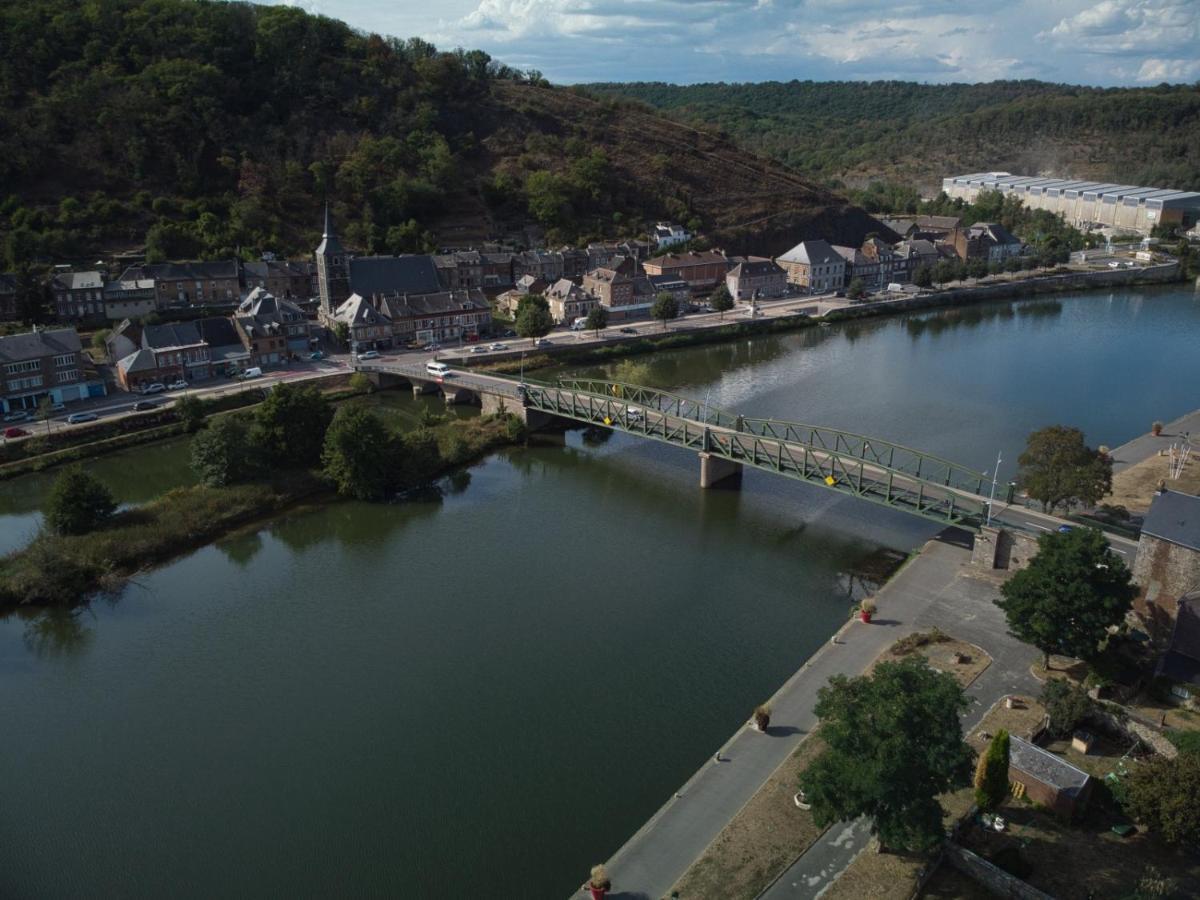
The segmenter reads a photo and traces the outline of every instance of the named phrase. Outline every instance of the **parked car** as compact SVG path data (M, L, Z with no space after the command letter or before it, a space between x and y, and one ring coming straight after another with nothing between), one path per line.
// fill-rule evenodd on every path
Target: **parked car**
M188 387L186 380L178 379L167 385L167 390L186 390Z
M19 427L13 426L5 429L3 433L5 438L14 438L28 436L30 432Z
M436 342L432 342L424 345L421 349L424 351L435 351L441 349L440 345Z
M535 340L533 345L536 347L541 347L548 346L552 345L552 341L548 339L543 337L544 338L538 338Z
M317 350L309 354L308 359L316 361L322 360L325 358L325 354L321 351Z
M141 391L142 394L155 394L165 392L167 389L164 383L154 382L144 386Z
M133 411L146 411L156 409L159 407L159 403L149 400L142 400L136 402L133 406Z
M496 342L489 345L488 349L491 351L503 351L508 349L507 345L499 342Z
M470 351L472 354L483 353L488 352L487 348L481 345L477 345L472 347Z
M5 423L23 422L30 419L30 415L28 411L18 410L4 414L3 421Z
M263 370L259 367L251 367L244 370L238 377L242 380L248 380L261 377L263 376Z
M1057 531L1064 534L1073 532L1073 527L1070 525L1065 524L1058 526Z
M98 419L98 415L93 412L78 412L70 415L66 420L68 424L77 424L94 421Z
M59 413L64 412L66 408L64 403L53 403L50 408L52 413Z
M504 332L503 335L504 337L511 338L517 337L516 331L509 329Z
M357 354L357 359L362 360L372 360L381 358L381 354L376 350L369 350Z
M637 334L636 328L628 327L621 327L619 330L620 333L627 334Z

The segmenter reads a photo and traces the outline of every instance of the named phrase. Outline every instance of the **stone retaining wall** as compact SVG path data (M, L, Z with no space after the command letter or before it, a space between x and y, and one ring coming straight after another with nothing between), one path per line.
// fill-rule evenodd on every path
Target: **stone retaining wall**
M943 851L943 860L996 895L1001 897L1019 900L1055 900L1052 896L1035 888L1024 881L1008 873L974 853L951 841L946 841Z

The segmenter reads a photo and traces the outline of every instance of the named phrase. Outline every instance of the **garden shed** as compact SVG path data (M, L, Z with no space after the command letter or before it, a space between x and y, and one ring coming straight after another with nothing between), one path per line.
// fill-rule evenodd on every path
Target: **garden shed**
M1092 779L1088 774L1061 757L1013 735L1010 739L1010 781L1022 784L1027 797L1051 810L1063 819L1070 820L1085 808L1092 788Z

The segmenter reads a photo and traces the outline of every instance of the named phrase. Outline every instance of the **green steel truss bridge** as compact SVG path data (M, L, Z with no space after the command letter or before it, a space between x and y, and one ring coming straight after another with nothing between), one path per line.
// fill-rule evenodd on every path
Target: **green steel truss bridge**
M751 466L949 524L977 527L985 521L988 476L945 459L894 443L832 428L778 420L744 417L672 393L636 385L596 380L562 379L555 384L525 381L525 406L592 425L600 425L695 451L742 466Z
M821 426L737 415L683 396L643 386L600 380L563 378L554 383L484 374L456 368L445 380L427 374L422 363L381 362L356 367L375 376L397 376L409 380L417 391L437 386L450 401L474 395L481 399L485 410L521 411L532 428L544 417L559 417L624 432L697 452L701 460L701 485L706 487L737 478L747 466L850 495L942 523L977 529L987 521L989 478L985 474L893 442Z

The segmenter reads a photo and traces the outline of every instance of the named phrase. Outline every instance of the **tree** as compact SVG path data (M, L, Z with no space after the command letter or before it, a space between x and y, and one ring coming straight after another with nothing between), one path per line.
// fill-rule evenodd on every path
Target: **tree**
M588 312L585 328L594 331L597 337L600 331L606 328L608 324L608 309L598 303Z
M45 424L47 439L51 436L50 421L54 412L54 402L47 393L39 402L37 413L37 417Z
M1066 533L1051 532L1038 538L1038 551L1028 566L1011 577L1001 588L1002 598L995 602L1005 613L1010 631L1017 638L1042 650L1047 669L1050 653L1057 653L1088 660L1095 658L1110 629L1122 623L1136 593L1128 567L1110 548L1104 535L1099 529L1079 528Z
M320 461L325 432L333 416L333 412L325 398L315 386L281 383L274 386L263 403L256 409L253 442L266 456L268 461L276 465L304 467L316 465Z
M111 329L106 328L102 328L92 334L90 343L93 351L104 356L107 351L105 340L111 335Z
M366 373L360 372L355 372L350 378L348 383L351 390L360 393L371 393L374 389L374 384Z
M1145 824L1168 842L1194 845L1200 841L1200 754L1182 753L1171 761L1159 755L1141 762L1125 781L1125 810L1137 821Z
M400 483L405 486L415 486L426 482L432 478L444 465L435 435L426 428L418 428L403 435L401 442L399 468Z
M1112 489L1112 459L1085 445L1083 432L1078 429L1064 426L1050 426L1034 432L1029 436L1026 449L1018 459L1020 469L1018 480L1029 496L1042 503L1043 511L1049 511L1058 506L1069 507L1071 503L1095 504Z
M983 810L989 812L999 807L1009 792L1008 772L1009 768L1009 734L1005 729L999 729L993 738L984 754L979 757L974 780L975 802Z
M346 322L338 321L333 325L333 334L335 339L341 346L345 346L349 341L351 334L349 326Z
M942 812L937 795L970 784L972 750L963 742L959 715L969 704L953 676L930 669L923 658L914 656L900 661L879 663L873 674L851 679L836 675L819 691L816 709L826 749L801 776L800 785L812 805L814 817L819 827L865 815L871 818L882 847L927 849L943 838Z
M720 313L720 317L722 321L724 313L734 308L734 300L728 288L725 284L721 284L713 291L709 302L712 309Z
M678 303L672 294L664 291L658 294L651 308L652 317L661 321L665 331L667 321L676 318L679 313Z
M1038 701L1045 707L1048 718L1048 730L1056 736L1063 737L1071 734L1079 724L1085 720L1093 710L1094 704L1085 687L1061 678L1049 678L1044 685Z
M242 416L227 415L215 419L208 428L197 434L193 440L191 450L191 467L201 482L210 487L226 486L253 480L262 470L259 454L251 439L251 427Z
M332 481L340 494L362 500L378 500L387 496L394 484L396 473L396 439L391 435L380 417L365 406L350 404L339 409L325 433L321 458L325 477Z
M177 417L184 423L185 429L188 433L194 433L202 427L206 418L206 408L204 402L194 396L186 394L175 401L174 407Z
M913 282L916 286L926 288L931 287L933 282L932 271L928 265L921 265L913 272Z
M104 524L112 515L116 508L116 503L107 487L95 477L78 466L72 466L57 477L46 500L45 520L50 529L59 535L80 535L94 530Z
M866 296L866 289L864 281L861 277L854 277L847 287L847 297L851 299L857 299Z
M519 298L515 321L515 329L520 337L540 337L545 335L553 328L554 322L549 310L548 302L544 298L533 295L526 295Z

